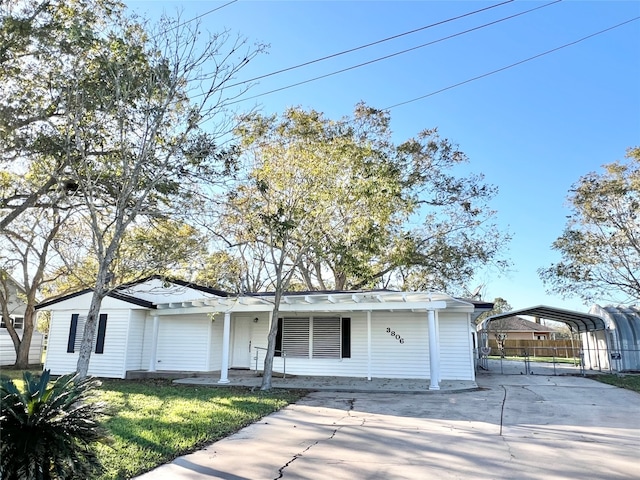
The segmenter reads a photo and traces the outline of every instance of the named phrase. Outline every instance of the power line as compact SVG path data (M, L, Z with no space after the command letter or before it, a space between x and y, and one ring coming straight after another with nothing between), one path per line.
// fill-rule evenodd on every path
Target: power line
M574 41L527 58L523 60L516 62L506 66L466 80L443 88L425 95L392 105L383 109L384 110L388 110L426 98L430 97L443 92L471 82L500 72L514 67L549 54L574 45L591 38L620 27L632 22L640 19L640 16L638 16L600 31L591 34Z
M257 98L288 89L345 72L384 60L428 46L490 26L552 5L560 2L563 0L555 0L546 4L529 9L491 22L426 43L368 61L326 74L265 92L251 96L229 103L229 105L238 103ZM232 84L227 87L232 87Z
M262 75L227 86L232 87L244 84L272 76L316 63L350 53L395 39L437 26L485 11L513 2L515 0L509 0L487 7L434 23L379 40L322 57L299 64Z
M153 36L154 38L160 35L188 24L221 9L238 1L239 0L231 0L224 4L207 11L192 18L181 23L172 26L160 32Z

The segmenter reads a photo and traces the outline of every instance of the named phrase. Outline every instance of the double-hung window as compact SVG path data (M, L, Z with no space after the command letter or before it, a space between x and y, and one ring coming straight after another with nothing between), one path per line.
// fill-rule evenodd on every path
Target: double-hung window
M12 316L14 317L10 317L10 321L13 325L14 329L19 330L24 328L24 317L20 316ZM3 316L0 322L0 328L7 328L5 318Z

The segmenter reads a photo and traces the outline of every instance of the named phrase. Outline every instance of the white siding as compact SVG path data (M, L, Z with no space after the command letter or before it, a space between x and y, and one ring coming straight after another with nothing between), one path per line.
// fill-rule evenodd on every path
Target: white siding
M153 338L153 319L151 315L147 311L147 315L144 320L143 325L143 340L141 348L142 349L141 356L141 363L140 370L148 370L149 368Z
M429 378L428 322L426 313L381 312L373 315L372 322L372 376L386 378Z
M296 375L327 376L358 377L367 377L367 338L366 315L360 312L353 314L344 314L342 318L351 318L351 358L329 359L313 359L291 358L286 358L286 373ZM284 360L280 357L274 358L274 371L283 372L284 368ZM262 364L261 362L258 369L262 370ZM266 333L265 335L265 346L266 344Z
M201 315L195 315L160 318L156 370L181 371L205 371L207 364L207 345L210 340L208 335L210 318L205 314Z
M0 331L0 365L5 366L13 365L16 359L16 355L14 346L10 336L6 329L2 328ZM34 365L41 364L41 355L44 336L40 333L34 330L29 352L29 363ZM17 330L18 335L22 336L22 330Z
M223 315L217 315L211 326L211 336L209 340L211 342L210 349L210 370L215 371L220 370L222 366L222 344L224 320Z
M428 322L426 312L419 313L401 312L372 312L372 359L371 371L372 377L385 378L409 378L426 379L430 378ZM351 314L351 358L333 359L314 359L286 358L286 373L294 375L337 376L367 377L367 328L366 313ZM446 380L465 379L474 380L473 360L467 313L439 313L441 379ZM282 372L284 368L284 360L277 356L274 360L274 371ZM259 346L266 345L267 326L264 327L262 344L254 339L254 345ZM258 369L262 371L264 355L260 355Z
M126 340L128 332L130 310L103 310L99 313L107 314L107 323L105 335L104 354L92 353L89 366L89 375L112 378L124 378L126 372L124 362L125 356ZM50 369L52 374L59 375L70 373L76 371L78 352L67 353L67 346L72 313L78 313L86 316L86 311L69 310L65 311L52 311L51 323L45 368ZM75 334L82 337L83 332L79 331Z
M439 313L440 353L440 360L441 378L444 380L475 380L469 321L466 314L443 313Z
M129 325L129 332L127 341L125 367L127 371L130 370L148 369L148 357L146 365L142 363L143 357L143 345L147 312L142 310L132 310L131 313Z

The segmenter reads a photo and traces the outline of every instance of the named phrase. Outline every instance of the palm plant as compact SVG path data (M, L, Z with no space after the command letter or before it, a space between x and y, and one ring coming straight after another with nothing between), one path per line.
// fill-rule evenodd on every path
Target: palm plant
M98 380L91 378L80 379L75 375L65 375L50 383L50 372L46 370L40 375L33 375L29 372L24 372L24 387L20 390L11 379L3 378L0 383L0 426L1 430L0 455L0 477L4 480L41 480L79 478L87 479L100 471L100 463L93 448L94 442L104 442L108 440L107 432L99 422L105 414L105 403L93 401L94 390L101 384Z

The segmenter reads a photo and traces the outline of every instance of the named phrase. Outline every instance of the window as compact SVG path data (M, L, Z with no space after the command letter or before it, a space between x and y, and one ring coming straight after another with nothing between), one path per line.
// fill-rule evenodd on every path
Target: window
M328 359L351 358L351 324L349 318L337 318L313 317L311 318L279 318L278 323L278 331L276 339L276 356L281 356L281 352L285 352L287 357L298 358L323 358Z
M20 316L15 316L17 317L10 317L10 319L14 327L14 329L23 329L24 327L24 317ZM1 321L0 322L0 328L7 328L6 325L5 317L2 317Z
M87 315L72 314L68 339L67 352L72 353L80 349L85 325L87 319ZM100 354L104 353L104 349L107 320L107 314L100 314L97 331L97 337L95 343L95 353Z
M287 357L306 358L309 356L309 318L285 318L283 322L282 351L286 352Z
M341 344L341 333L340 331L341 323L339 318L313 318L313 358L340 358Z

